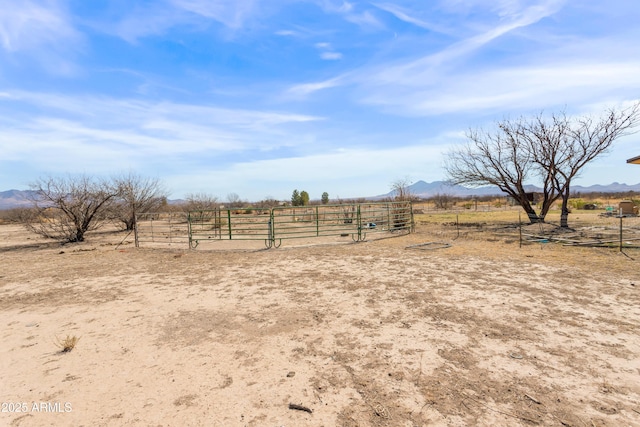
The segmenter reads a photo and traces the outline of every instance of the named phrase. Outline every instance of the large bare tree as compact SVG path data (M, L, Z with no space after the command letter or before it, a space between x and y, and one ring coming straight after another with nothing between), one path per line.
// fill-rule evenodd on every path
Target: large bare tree
M543 173L543 201L537 213L529 196L530 194L525 187L528 181L537 177L541 171L537 169L530 148L530 141L522 136L528 134L529 121L525 118L514 120L505 120L498 122L496 127L493 131L477 130L469 130L466 135L469 141L462 147L449 151L445 164L445 169L451 183L472 186L494 185L513 198L524 209L532 223L543 221L553 202L559 197L554 189L549 173Z
M524 117L516 120L504 119L492 131L470 130L467 134L467 144L448 153L445 166L448 177L453 183L473 186L494 185L510 196L523 207L531 222L543 222L553 203L562 198L561 226L568 227L568 203L572 179L576 177L587 164L608 151L616 139L631 131L640 121L640 103L635 103L630 107L622 109L611 109L597 119L588 116L571 117L563 113L546 115L542 113L531 117ZM542 184L542 198L538 212L534 208L524 185L531 180L536 180Z
M630 132L640 122L640 102L627 108L618 110L612 108L598 118L587 116L571 118L564 113L552 114L550 118L546 120L540 115L536 117L531 127L529 134L534 136L531 147L535 162L543 170L551 170L552 185L562 200L561 215L561 227L568 227L569 201L572 180L577 176L587 164L596 158L608 152L616 139Z
M105 218L108 210L118 194L116 189L108 182L95 179L87 175L68 175L59 177L51 176L39 179L30 186L35 191L32 201L36 212L26 224L29 229L41 235L67 242L82 242L86 232L97 229Z

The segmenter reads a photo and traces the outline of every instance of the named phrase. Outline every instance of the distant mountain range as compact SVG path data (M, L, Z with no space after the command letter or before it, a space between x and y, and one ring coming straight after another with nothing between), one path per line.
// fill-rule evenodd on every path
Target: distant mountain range
M490 186L475 188L469 188L458 185L452 185L445 181L436 181L429 183L421 180L407 187L409 191L414 197L425 198L429 198L438 195L448 195L458 197L481 196L504 196L505 194L497 187ZM586 187L577 185L572 187L572 193L594 193L598 192L607 193L640 192L640 183L633 185L629 185L615 182L608 185L595 185ZM533 185L526 185L525 189L530 192L540 192L542 189ZM392 191L388 193L374 197L376 199L382 199L394 196L396 192Z
M436 181L429 183L421 180L407 187L413 196L423 198L429 198L438 195L447 195L457 197L484 196L503 196L504 194L496 187L489 187L469 188L457 185L451 185L445 181ZM34 195L34 191L28 190L17 190L14 189L0 192L0 209L9 209L30 206L30 201ZM640 192L640 183L633 185L629 185L615 182L608 185L595 185L586 187L580 186L576 186L572 187L572 192L577 193L597 193L595 192L607 193ZM372 200L379 200L387 198L394 197L395 193L392 191L388 193L366 198ZM527 191L534 192L542 191L540 188L532 185L525 186ZM179 200L169 200L170 205L181 201Z
M29 190L19 190L11 189L13 190L4 191L0 192L0 209L7 209L30 206L31 203L30 198L36 192Z

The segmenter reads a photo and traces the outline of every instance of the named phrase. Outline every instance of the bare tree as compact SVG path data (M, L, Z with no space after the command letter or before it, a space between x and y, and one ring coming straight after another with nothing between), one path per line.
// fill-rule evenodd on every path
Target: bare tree
M182 206L185 211L189 213L189 218L193 221L208 221L215 218L217 214L216 211L219 205L217 196L215 196L202 192L200 193L192 193L187 195L186 199L186 203Z
M571 182L589 162L608 152L616 139L630 132L640 122L640 102L628 108L620 110L611 109L597 119L588 116L573 118L567 117L565 113L553 114L547 121L539 114L532 123L526 137L532 137L531 149L536 163L541 169L550 172L552 186L562 200L561 217L560 227L568 227L568 216L570 212L568 204L571 188Z
M119 175L112 179L114 185L118 193L118 202L113 206L112 213L112 218L123 223L126 230L133 230L135 226L136 214L155 211L167 204L167 199L168 193L158 178L147 178L132 172L128 173Z
M202 193L191 193L186 196L186 202L183 207L187 211L198 211L213 210L218 207L218 197L216 196L201 192Z
M411 201L413 197L410 189L411 181L407 178L401 178L403 179L398 179L391 183L391 189L394 195L394 199L400 201Z
M264 199L257 203L258 207L259 207L263 209L268 208L272 208L277 206L281 203L271 195L267 195Z
M466 135L469 141L465 146L449 152L445 164L445 168L449 180L454 184L461 184L472 186L494 185L514 199L524 209L532 223L543 221L553 202L558 198L548 174L542 179L544 200L539 213L535 211L529 198L528 192L525 187L527 180L537 177L539 172L535 167L528 141L521 137L528 125L527 120L523 118L513 121L507 119L497 123L496 129L492 131L474 130L468 131Z
M570 193L570 183L589 162L608 151L614 141L635 126L640 118L640 102L631 107L621 110L610 109L602 118L595 120L588 117L570 118L563 113L546 116L541 113L533 117L514 120L506 119L498 123L493 131L472 130L467 133L468 142L464 147L450 151L445 164L445 169L451 182L473 186L494 185L510 196L523 207L531 222L542 222L554 202L562 197L563 203L561 225L567 227L569 209L567 204ZM538 212L533 208L530 193L524 186L529 179L537 179L542 185L542 200Z
M445 210L450 208L454 199L453 195L446 193L437 193L430 199L433 201L435 209L441 209Z
M230 209L231 208L237 208L242 207L243 203L240 197L237 193L231 193L227 194L227 201Z
M27 228L41 235L69 242L82 242L86 232L97 229L102 224L108 210L118 194L116 189L107 182L94 179L88 175L70 176L63 177L52 177L42 178L33 183L31 187L35 192L32 202L37 214L26 223Z

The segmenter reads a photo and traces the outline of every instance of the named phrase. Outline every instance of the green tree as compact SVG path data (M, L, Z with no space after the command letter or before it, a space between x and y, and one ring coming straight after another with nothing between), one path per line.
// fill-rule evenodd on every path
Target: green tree
M328 204L329 200L329 194L327 192L323 192L321 198L321 203L324 204Z
M300 192L300 206L307 206L309 203L310 198L308 192L307 192L303 190L303 191Z
M300 206L301 204L301 197L300 192L296 189L294 189L291 198L291 202L293 206Z

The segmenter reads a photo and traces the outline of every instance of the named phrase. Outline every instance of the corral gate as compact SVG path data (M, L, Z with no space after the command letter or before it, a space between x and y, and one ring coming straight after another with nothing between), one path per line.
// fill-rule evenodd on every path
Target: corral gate
M145 246L163 246L170 245L187 246L189 242L189 233L188 214L185 212L160 212L156 213L146 213L136 214L135 230L135 241L136 247Z
M293 207L278 207L269 209L249 208L239 209L223 208L208 210L192 211L165 217L161 214L142 214L137 217L137 242L159 242L176 243L186 241L190 248L196 248L200 242L206 241L237 240L262 240L268 248L281 246L283 240L290 239L335 236L349 236L355 241L364 241L369 233L383 233L412 232L414 227L412 203L399 201L395 202L366 203ZM163 227L159 221L166 219Z

